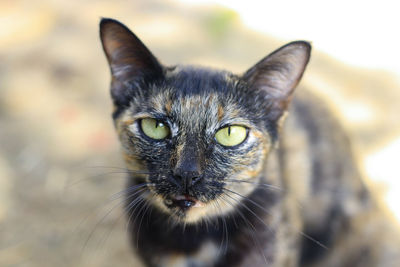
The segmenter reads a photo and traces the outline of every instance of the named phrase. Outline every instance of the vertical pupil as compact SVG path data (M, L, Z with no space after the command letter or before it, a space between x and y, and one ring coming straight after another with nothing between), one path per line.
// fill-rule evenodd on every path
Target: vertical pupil
M228 130L228 136L230 136L231 132L231 127L229 125Z

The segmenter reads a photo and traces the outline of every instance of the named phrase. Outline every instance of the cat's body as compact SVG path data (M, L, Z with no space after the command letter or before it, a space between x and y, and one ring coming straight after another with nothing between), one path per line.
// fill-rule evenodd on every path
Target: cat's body
M391 240L392 226L383 213L379 211L369 191L362 182L351 152L348 139L321 101L303 89L299 90L289 106L293 90L300 78L308 61L311 46L304 42L295 42L283 47L261 61L242 76L198 67L162 67L140 41L122 25L115 21L106 19L101 22L101 35L105 51L113 73L112 94L115 106L114 119L124 150L125 159L131 172L128 180L126 209L133 246L147 266L209 267L216 266L261 266L280 267L303 266L317 267L344 266L349 267L400 266L398 255L399 243L394 235ZM289 115L283 125L287 110Z

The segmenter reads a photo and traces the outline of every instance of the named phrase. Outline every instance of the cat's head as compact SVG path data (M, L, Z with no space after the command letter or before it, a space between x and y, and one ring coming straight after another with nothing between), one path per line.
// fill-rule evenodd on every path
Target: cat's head
M229 72L189 66L164 67L131 31L119 22L109 19L103 19L100 24L100 33L104 51L110 65L112 76L111 93L115 108L113 115L115 123L123 148L124 155L129 168L142 171L148 174L134 176L137 180L149 183L147 197L150 202L179 220L187 222L193 222L203 218L215 216L230 210L240 199L239 195L246 197L254 190L262 177L266 159L277 137L280 119L287 109L293 91L300 79L308 62L311 48L307 42L301 41L293 42L282 47L260 61L242 75L235 75Z

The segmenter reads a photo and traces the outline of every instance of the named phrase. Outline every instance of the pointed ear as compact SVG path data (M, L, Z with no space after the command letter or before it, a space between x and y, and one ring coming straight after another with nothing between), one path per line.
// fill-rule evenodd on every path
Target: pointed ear
M104 52L105 52L112 74L112 96L118 98L121 94L123 97L126 93L118 90L126 90L123 85L130 82L149 81L163 77L163 69L161 65L157 60L141 41L125 26L121 23L113 19L103 18L100 23L100 36Z
M263 59L250 69L243 75L243 79L253 88L256 90L261 90L265 95L266 100L271 102L271 115L274 120L277 120L286 110L291 98L294 89L300 80L310 57L311 47L309 43L304 41L295 41L284 46L275 51Z

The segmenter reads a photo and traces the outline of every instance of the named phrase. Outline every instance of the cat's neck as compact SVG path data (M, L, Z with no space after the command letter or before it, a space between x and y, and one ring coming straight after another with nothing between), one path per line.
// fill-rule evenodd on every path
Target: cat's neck
M233 254L228 257L219 257L221 262L224 258L237 261L248 252L253 250L257 244L268 244L267 240L272 240L276 233L269 221L275 220L269 212L273 206L280 203L279 199L281 195L278 191L270 190L261 184L252 194L241 201L236 203L236 207L230 213L217 217L190 224L178 223L168 215L156 207L139 207L135 209L127 209L127 215L130 220L129 228L131 233L131 240L134 246L137 247L145 261L152 261L153 255L167 255L171 252L186 255L194 254L205 244L210 242L216 246L221 253L228 254ZM229 266L229 263L225 262L220 264L222 266Z

